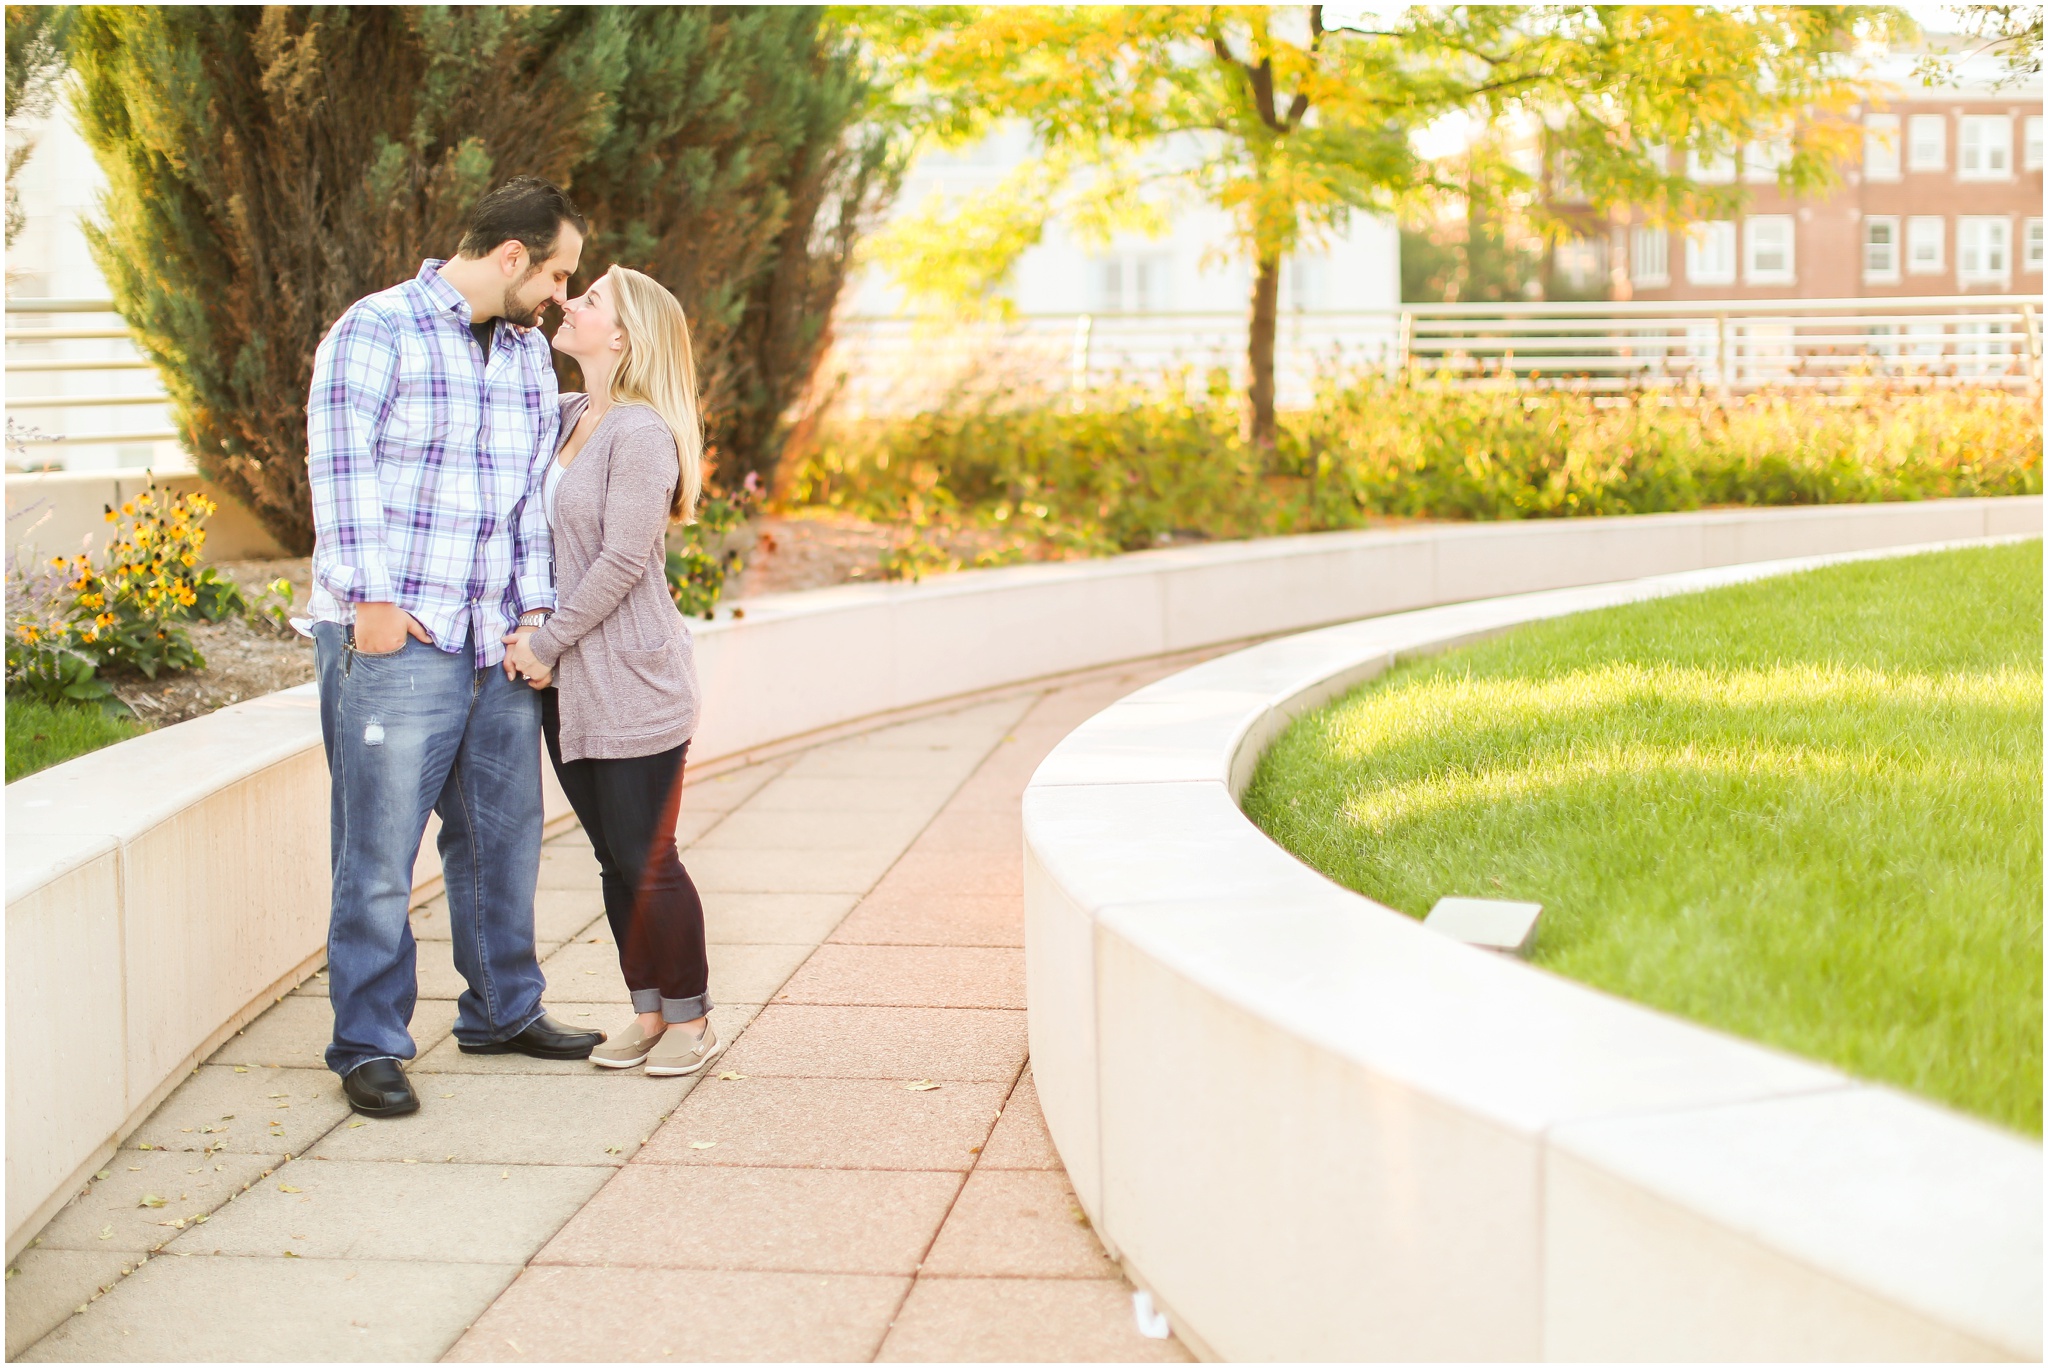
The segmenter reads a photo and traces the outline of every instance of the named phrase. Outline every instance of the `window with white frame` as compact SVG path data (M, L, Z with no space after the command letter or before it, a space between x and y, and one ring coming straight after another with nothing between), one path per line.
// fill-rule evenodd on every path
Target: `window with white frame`
M2011 271L2010 220L2001 216L1960 216L1958 220L1957 243L1957 278L1959 284L2003 284L2009 282Z
M1754 285L1791 284L1794 279L1794 218L1789 215L1759 215L1749 217L1745 223L1745 241L1744 276L1746 283Z
M1940 274L1945 271L1945 220L1938 216L1913 216L1906 220L1906 267L1908 273L1917 275Z
M1908 121L1907 152L1907 170L1917 172L1944 170L1946 166L1947 116L1939 114L1912 115Z
M1632 230L1630 244L1631 282L1638 287L1665 287L1670 283L1669 262L1669 242L1667 233L1661 228L1637 227Z
M2041 115L2029 115L2023 121L2023 133L2022 168L2027 171L2038 171L2043 169L2043 119Z
M1873 114L1864 116L1864 131L1863 173L1866 180L1887 182L1899 180L1901 169L1900 121L1896 114Z
M1863 221L1863 278L1866 283L1896 283L1900 278L1900 220L1895 216L1868 216Z
M1104 313L1141 313L1158 311L1166 307L1167 268L1165 260L1160 256L1148 254L1118 254L1099 259L1097 263L1096 311Z
M1791 159L1792 151L1790 137L1781 136L1766 140L1752 141L1745 148L1743 158L1743 180L1753 184L1775 184L1781 170Z
M1960 118L1958 144L1958 178L1962 180L2004 180L2010 178L2012 171L2012 120L2008 115L1967 115Z
M1686 235L1686 271L1688 283L1696 285L1728 285L1736 282L1736 224L1732 221L1709 221L1690 225Z
M2022 265L2025 272L2042 273L2044 252L2044 220L2040 216L2026 219L2024 226L2022 254Z
M1687 174L1695 183L1710 184L1732 183L1736 177L1735 159L1729 153L1694 149L1687 154Z

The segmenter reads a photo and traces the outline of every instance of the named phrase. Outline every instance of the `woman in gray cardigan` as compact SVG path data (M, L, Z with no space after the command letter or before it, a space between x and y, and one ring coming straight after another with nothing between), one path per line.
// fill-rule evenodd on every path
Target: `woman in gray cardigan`
M695 1073L724 1048L711 1026L702 902L677 853L674 837L686 754L697 719L699 695L690 633L667 592L664 535L671 518L689 517L699 495L702 436L689 334L683 310L668 290L643 274L615 266L567 307L553 346L578 361L589 393L564 395L560 445L541 492L554 541L558 609L508 639L507 666L543 690L543 731L556 772L600 862L605 908L637 1017L590 1055L596 1065L670 1075Z

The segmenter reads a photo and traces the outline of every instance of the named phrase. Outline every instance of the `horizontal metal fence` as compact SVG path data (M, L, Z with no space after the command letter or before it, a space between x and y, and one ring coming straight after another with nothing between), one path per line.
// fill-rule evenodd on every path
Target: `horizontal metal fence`
M1420 305L1372 312L1284 313L1276 337L1276 376L1281 406L1306 406L1320 380L1371 373L1435 378L1456 386L1501 384L1598 392L1694 389L1721 397L1767 389L1838 391L1857 383L2025 389L2041 376L2041 299L2037 296L1948 296L1919 298L1683 303ZM1076 392L1124 382L1155 387L1163 380L1199 389L1219 370L1237 387L1246 381L1248 326L1242 310L1169 314L1033 315L970 325L939 325L916 319L853 316L841 320L826 370L844 412L878 412L925 407L958 390L1005 386Z
M1370 312L1289 311L1280 318L1276 342L1277 396L1282 407L1307 406L1321 381L1366 373L1434 378L1456 386L1501 385L1606 392L1690 390L1722 397L1768 389L1836 391L1861 383L2025 389L2041 383L2041 297L2005 295L1755 302L1415 305ZM1005 388L1078 394L1120 385L1200 391L1218 375L1240 389L1246 381L1247 322L1242 309L1167 314L1029 314L997 322L938 324L908 317L841 317L822 375L838 411L852 415L926 410L961 394ZM160 383L107 300L13 298L6 302L6 392L11 460L61 465L92 451L95 464L114 464L105 448L132 453L177 440Z

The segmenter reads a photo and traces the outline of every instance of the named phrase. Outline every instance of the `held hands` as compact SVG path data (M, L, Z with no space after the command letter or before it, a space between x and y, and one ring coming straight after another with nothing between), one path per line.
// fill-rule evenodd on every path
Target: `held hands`
M502 639L507 648L503 664L508 678L524 678L533 689L545 689L551 682L551 670L539 661L531 649L529 640L537 628L523 627Z

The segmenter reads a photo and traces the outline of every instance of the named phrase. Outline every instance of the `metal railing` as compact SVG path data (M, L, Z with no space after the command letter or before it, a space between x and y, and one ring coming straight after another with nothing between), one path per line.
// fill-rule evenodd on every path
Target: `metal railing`
M10 298L6 300L6 400L10 463L17 459L16 448L33 449L39 463L85 449L150 447L180 440L164 407L169 402L150 364L136 350L110 299ZM74 325L69 320L97 315L113 321ZM49 430L30 416L53 415Z
M1720 397L1763 390L1837 391L1869 382L1931 387L1956 385L2024 389L2039 385L2042 372L2041 299L2037 296L1974 296L1758 301L1413 305L1370 312L1290 312L1281 316L1276 341L1276 377L1282 406L1308 405L1320 380L1365 372L1438 378L1457 387L1500 384L1609 393L1648 390L1694 390ZM841 320L827 371L848 410L878 412L921 407L964 385L993 382L1075 392L1118 381L1152 384L1177 374L1194 390L1219 368L1243 385L1248 331L1243 311L1161 314L1035 314L1000 322L942 327L917 319L858 316Z

